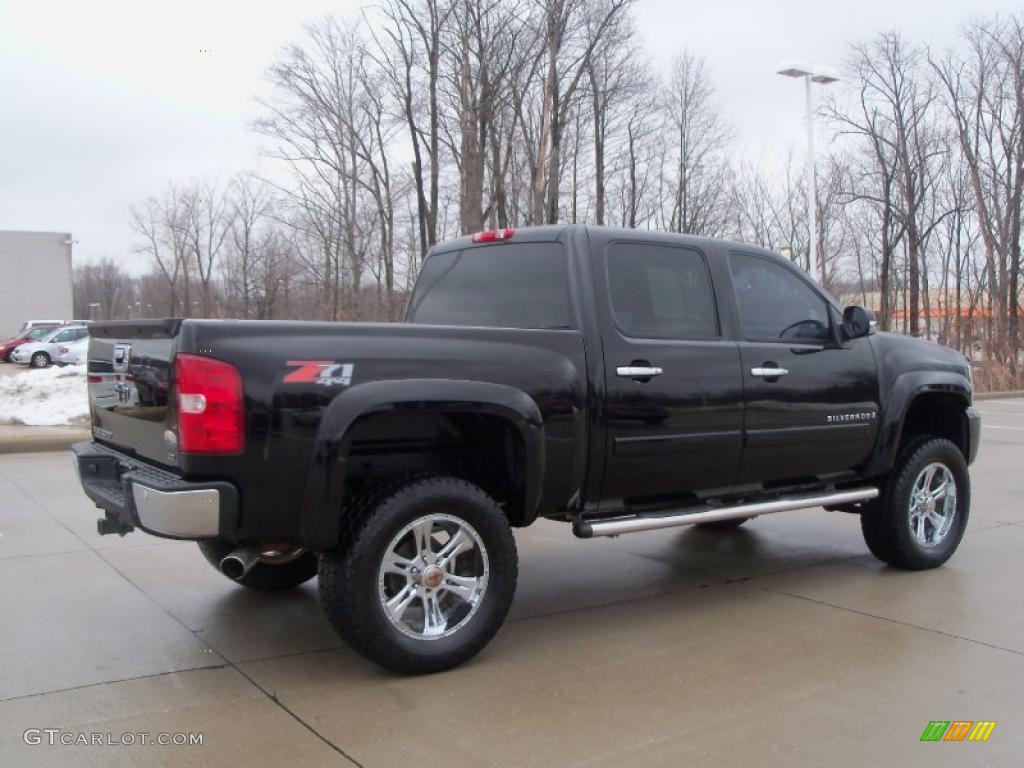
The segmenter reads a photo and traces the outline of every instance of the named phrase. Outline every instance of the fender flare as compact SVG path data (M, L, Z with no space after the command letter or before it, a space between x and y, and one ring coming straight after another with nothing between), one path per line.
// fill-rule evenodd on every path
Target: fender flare
M525 490L524 511L528 522L536 517L541 501L545 467L545 450L543 418L535 401L522 391L506 385L466 380L432 379L374 380L351 387L335 397L323 413L317 433L302 512L301 536L306 546L317 552L333 548L339 540L348 456L356 423L371 415L397 410L439 411L488 414L497 416L509 422L522 438L525 454Z
M913 371L899 375L892 385L887 403L883 413L874 451L865 471L865 476L873 476L885 473L892 468L903 432L906 416L913 401L920 395L928 393L950 394L962 398L965 411L970 406L972 399L970 382L962 374L945 371Z

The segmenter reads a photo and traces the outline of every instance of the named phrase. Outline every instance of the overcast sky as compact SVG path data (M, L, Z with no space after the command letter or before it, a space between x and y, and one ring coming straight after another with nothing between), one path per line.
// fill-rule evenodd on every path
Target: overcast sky
M291 0L267 3L179 0L168 2L35 2L0 0L0 229L71 231L76 263L111 255L137 271L145 264L131 254L133 241L128 224L128 208L174 179L228 174L258 164L259 140L246 126L257 110L252 97L263 88L263 73L281 45L299 38L303 24L331 12L340 16L357 12L359 0ZM1020 0L859 0L851 3L745 0L686 2L679 0L638 0L635 11L644 52L661 69L682 46L707 58L725 117L736 127L741 153L770 163L791 148L802 149L803 86L772 73L778 60L794 57L841 67L850 43L896 28L913 40L942 48L952 44L969 13L1012 12L1020 7Z

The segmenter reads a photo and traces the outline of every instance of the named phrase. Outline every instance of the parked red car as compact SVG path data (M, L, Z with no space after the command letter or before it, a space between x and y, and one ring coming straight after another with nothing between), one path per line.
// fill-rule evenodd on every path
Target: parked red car
M11 338L0 343L0 360L6 362L10 362L10 356L12 351L17 347L25 343L38 340L53 330L57 325L38 325L26 330Z

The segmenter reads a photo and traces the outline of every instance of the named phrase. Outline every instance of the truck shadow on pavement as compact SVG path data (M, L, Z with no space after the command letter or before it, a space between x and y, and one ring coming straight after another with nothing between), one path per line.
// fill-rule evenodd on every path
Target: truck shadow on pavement
M637 605L649 599L668 599L679 616L702 609L704 589L751 581L761 577L866 555L855 540L848 549L813 542L784 542L753 529L722 531L688 529L682 531L587 542L566 538L553 553L549 541L520 543L519 585L507 624L497 637L519 633L515 626L525 622L536 628L538 621L557 626L569 614L577 617L599 610L606 621L617 624L637 610ZM252 591L225 581L219 594L207 603L201 633L229 662L259 664L281 658L315 654L315 665L322 664L324 652L337 651L359 670L377 669L341 643L319 605L316 578L296 589L277 592ZM728 611L732 598L748 599L734 592L716 590L721 608ZM333 668L332 674L346 675L342 668Z

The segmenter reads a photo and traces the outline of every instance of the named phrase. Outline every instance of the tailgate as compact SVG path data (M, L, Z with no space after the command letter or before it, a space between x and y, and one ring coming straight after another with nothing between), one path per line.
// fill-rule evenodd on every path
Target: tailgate
M172 366L181 320L172 319L91 323L88 356L88 384L93 433L97 440L117 447L125 452L170 466L178 465L174 419L169 403Z

